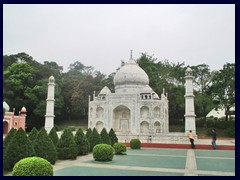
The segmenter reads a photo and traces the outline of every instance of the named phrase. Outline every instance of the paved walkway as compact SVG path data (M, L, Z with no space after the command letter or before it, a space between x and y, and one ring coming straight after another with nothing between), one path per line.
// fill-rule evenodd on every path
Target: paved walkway
M115 155L112 162L98 162L93 160L92 153L86 156L78 157L77 160L69 160L59 161L53 166L54 170L54 176L206 176L235 176L235 151L227 150L223 151L219 150L174 149L144 148L140 150L127 149L127 155Z
M233 139L217 140L218 150L211 150L211 139L199 139L195 142L197 149L190 149L190 143L180 144L175 144L173 141L172 144L146 143L148 148L143 148L139 150L133 150L128 148L127 155L114 155L113 161L107 162L98 162L93 160L92 154L84 156L78 156L76 160L58 160L54 166L53 164L54 176L207 176L235 176L235 140ZM158 144L157 148L149 148L151 144ZM11 176L10 172L4 174L4 176ZM163 147L165 148L158 148Z

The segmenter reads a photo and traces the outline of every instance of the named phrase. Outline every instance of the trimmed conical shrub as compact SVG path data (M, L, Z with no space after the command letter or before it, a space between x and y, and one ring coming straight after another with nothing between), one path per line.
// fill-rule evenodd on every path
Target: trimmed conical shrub
M91 153L95 145L103 143L102 142L101 137L95 128L94 128L89 138L90 150Z
M88 128L86 133L86 137L88 141L90 140L90 136L92 133L92 132L91 128Z
M112 147L115 143L118 143L118 139L113 129L111 128L109 132L109 136L110 138Z
M109 135L106 130L107 129L103 128L100 134L101 136L102 142L103 144L107 144L111 145L111 141Z
M48 135L46 130L43 127L39 132L37 137L34 142L34 147L36 154L36 156L41 157L45 159L50 162L50 163L54 165L57 159L57 153L56 148L52 141Z
M11 141L14 136L14 135L16 131L16 129L12 128L6 136L3 143L3 154L5 154L5 149L6 151L7 147Z
M24 158L34 156L35 154L35 152L32 144L25 132L22 128L19 128L14 135L6 150L6 152L4 158L4 169L7 170L11 170L18 161Z
M13 138L15 133L16 133L16 129L12 128L6 136L3 143L3 160L4 164L5 162L4 158L6 154L6 150L9 144Z
M54 126L50 131L49 134L49 136L55 146L56 147L59 140L59 138L57 134L56 129Z
M77 144L75 143L73 135L71 130L67 128L65 129L64 129L63 133L60 138L59 142L57 144L57 151L58 159L64 160L67 159L76 159L78 154Z
M38 131L35 126L31 131L28 136L29 140L33 143L35 140L38 134Z
M88 154L90 148L89 143L81 128L79 128L74 137L74 139L77 145L78 149L78 155L84 155Z

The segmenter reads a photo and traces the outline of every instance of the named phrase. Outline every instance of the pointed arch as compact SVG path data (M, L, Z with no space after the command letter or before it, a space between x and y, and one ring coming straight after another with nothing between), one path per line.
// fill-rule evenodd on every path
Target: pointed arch
M140 124L140 132L143 133L149 133L149 123L146 121L142 121Z
M159 107L155 107L154 110L154 118L160 118L160 108Z
M104 126L104 123L101 121L97 121L96 126L96 130L100 133Z
M3 124L3 134L7 134L9 130L9 123L6 121L4 121Z
M121 105L117 106L117 107L113 109L113 128L117 131L125 132L129 131L130 125L131 112L129 108L128 107L123 105Z
M161 125L159 121L155 121L154 126L154 132L156 133L160 133L161 131Z
M140 118L145 119L149 118L150 114L149 113L149 108L146 106L142 106L140 109Z
M104 109L103 108L99 106L98 108L97 106L96 113L96 118L99 119L103 119L104 117Z

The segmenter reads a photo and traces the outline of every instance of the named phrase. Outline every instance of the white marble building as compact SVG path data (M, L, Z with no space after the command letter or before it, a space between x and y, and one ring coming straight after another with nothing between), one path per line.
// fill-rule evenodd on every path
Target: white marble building
M122 66L116 73L114 79L115 93L111 92L108 87L104 87L96 97L95 92L92 99L89 96L89 108L88 127L92 128L96 127L99 133L104 126L108 132L112 128L114 129L119 139L126 142L132 138L137 138L147 140L159 139L159 137L167 135L169 132L169 123L168 100L164 90L160 98L152 89L149 85L149 80L148 76L142 68L131 58L131 59Z

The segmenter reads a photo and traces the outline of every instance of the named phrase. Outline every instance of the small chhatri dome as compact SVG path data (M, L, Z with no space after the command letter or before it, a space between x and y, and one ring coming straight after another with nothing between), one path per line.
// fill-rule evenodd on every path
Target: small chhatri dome
M100 91L99 95L104 95L111 94L111 93L110 89L106 86Z
M185 73L187 76L191 76L192 74L192 69L189 67L188 67L185 72Z
M54 83L55 79L54 76L50 76L49 79L49 83Z
M186 70L186 72L192 72L192 70L189 66Z
M153 93L153 99L160 99L158 95L154 90Z
M131 58L129 61L124 64L124 66L119 69L114 77L114 84L115 86L122 85L144 85L144 86L149 84L149 80L148 76L144 70L140 67L139 66L134 59Z
M146 85L146 86L142 88L141 93L152 93L153 92L152 88L148 85Z
M26 113L27 112L25 107L23 106L20 112L22 113Z
M3 103L3 107L5 110L5 112L9 112L10 108L8 104L4 101Z

